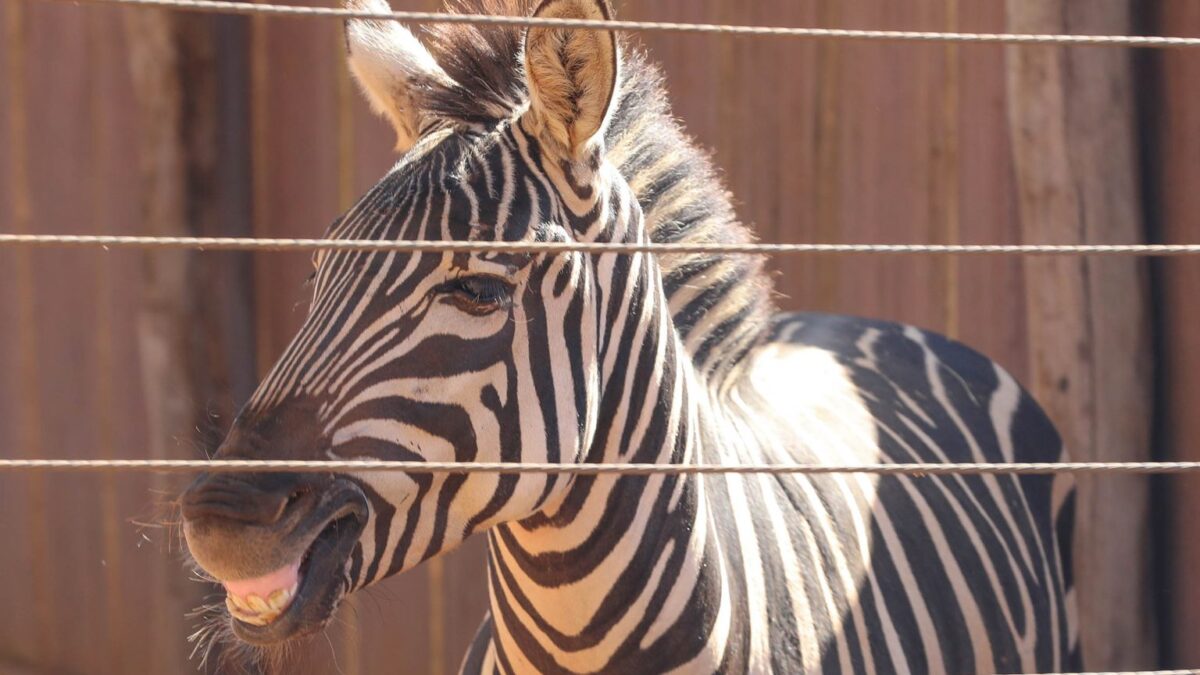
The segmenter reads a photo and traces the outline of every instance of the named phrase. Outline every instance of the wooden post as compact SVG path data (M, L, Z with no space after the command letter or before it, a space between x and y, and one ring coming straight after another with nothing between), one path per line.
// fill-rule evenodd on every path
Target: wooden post
M29 87L27 63L25 4L19 0L6 4L3 15L6 64L8 146L5 152L10 206L0 212L10 231L29 234L34 228L34 213L31 198L28 104ZM38 376L38 334L33 291L36 274L33 251L17 251L10 254L12 273L6 280L15 285L15 306L9 319L16 327L17 350L20 355L18 371L12 374L22 394L17 415L17 452L34 459L47 457L41 426L45 418L41 398L41 382ZM29 536L19 544L29 547L29 583L32 587L32 600L35 604L29 619L34 625L32 656L47 663L55 663L53 633L56 622L54 584L46 567L52 553L47 514L48 493L45 476L27 477Z
M1157 216L1156 230L1162 242L1196 243L1200 237L1200 104L1195 82L1200 81L1200 59L1197 54L1166 51L1149 55L1159 87L1147 93L1152 97L1150 116L1145 121L1154 145L1148 161ZM1161 358L1162 430L1159 437L1164 447L1163 460L1200 460L1200 323L1194 302L1200 286L1200 260L1160 260L1157 270ZM1200 658L1200 578L1195 574L1200 553L1200 529L1195 518L1200 509L1200 479L1179 477L1159 484L1170 489L1165 495L1170 524L1163 531L1169 576L1162 580L1170 625L1164 667L1198 667ZM1200 33L1200 4L1186 0L1160 0L1152 31L1167 35L1195 35Z
M1134 118L1131 56L1128 51L1049 47L1009 47L1008 106L1022 234L1026 243L1090 244L1143 242ZM1144 461L1150 459L1151 363L1145 263L1131 258L1096 259L1057 257L1028 259L1026 267L1031 388L1059 427L1073 459L1084 461ZM1153 595L1149 586L1150 557L1148 480L1140 477L1080 477L1074 559L1085 666L1089 669L1144 669L1156 666L1157 652ZM1132 25L1128 1L1032 3L1008 0L1009 29L1020 33L1131 33Z
M157 236L235 236L248 234L248 154L244 140L244 94L237 85L244 82L244 65L224 61L237 52L238 39L225 40L221 50L215 49L220 26L236 29L244 20L188 16L182 18L160 11L128 13L126 20L130 66L142 119L143 142L139 146L144 194L144 232ZM177 251L148 251L143 257L143 294L140 305L139 343L151 458L194 457L214 448L238 401L247 397L254 373L249 256ZM159 545L168 554L154 573L154 605L148 615L154 617L155 639L153 648L164 671L177 669L191 651L185 640L192 628L184 614L198 605L207 588L191 581L182 564L173 532L167 531ZM183 483L159 477L154 487L169 499L178 493Z

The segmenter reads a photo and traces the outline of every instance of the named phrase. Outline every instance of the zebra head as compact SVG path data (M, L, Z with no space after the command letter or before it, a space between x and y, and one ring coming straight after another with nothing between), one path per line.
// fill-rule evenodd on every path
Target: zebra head
M587 462L602 404L604 360L610 344L647 326L644 317L662 293L662 280L648 256L486 253L458 254L331 250L313 256L316 269L312 304L304 325L239 415L216 456L236 459ZM646 236L637 199L605 153L604 132L618 98L619 50L612 33L532 28L519 41L460 27L491 46L496 63L463 63L452 50L426 47L398 23L354 20L346 26L351 66L368 99L395 126L403 156L396 167L328 230L336 239L556 242L642 241ZM412 567L495 525L526 519L560 501L570 480L562 476L430 475L391 473L215 473L199 476L182 497L186 542L197 564L226 587L234 633L246 643L273 644L321 629L346 593ZM538 17L609 18L606 0L545 0L534 10ZM522 75L495 74L507 89L462 74L516 66ZM353 8L388 11L382 0L355 0Z

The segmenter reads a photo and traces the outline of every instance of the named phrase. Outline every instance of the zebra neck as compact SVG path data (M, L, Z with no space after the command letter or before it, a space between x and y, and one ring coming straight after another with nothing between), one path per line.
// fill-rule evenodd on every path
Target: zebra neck
M753 241L752 233L738 218L727 191L706 152L680 126L670 112L659 72L638 50L627 50L621 101L607 132L608 159L625 179L641 207L647 239L657 243L743 244ZM676 329L699 374L718 389L761 338L774 311L770 298L772 283L763 268L763 256L704 253L666 255L659 258L664 288Z
M559 501L533 518L497 527L489 533L490 576L494 651L517 672L596 672L629 657L628 649L662 648L664 654L686 655L685 661L717 667L720 645L696 644L697 629L706 634L727 602L721 566L713 564L716 539L703 481L694 476L616 477L576 477ZM627 368L633 380L621 381L620 405L602 407L588 462L694 463L708 458L704 446L718 438L719 431L707 427L713 405L710 391L695 374L690 358L671 329L658 334L667 336L666 344L658 345L648 336Z

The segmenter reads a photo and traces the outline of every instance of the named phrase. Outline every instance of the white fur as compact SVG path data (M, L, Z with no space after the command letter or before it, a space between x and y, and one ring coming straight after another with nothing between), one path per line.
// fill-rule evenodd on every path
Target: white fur
M392 123L398 137L397 150L406 151L417 141L424 118L422 111L415 105L411 87L421 79L448 81L449 78L427 49L407 28L393 20L351 19L346 25L350 67L373 109ZM388 13L392 10L385 0L346 0L346 7L351 10L378 13Z

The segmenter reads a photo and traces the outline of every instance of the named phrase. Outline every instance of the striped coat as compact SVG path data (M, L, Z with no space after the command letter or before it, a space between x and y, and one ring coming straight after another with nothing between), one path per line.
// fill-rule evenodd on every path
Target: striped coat
M722 476L406 475L361 473L324 476L203 476L184 495L185 534L197 564L227 587L231 631L244 642L270 647L321 628L347 593L413 567L478 533L488 537L490 610L462 667L468 673L950 672L1063 670L1077 654L1069 558L1074 489L1064 476ZM1057 433L1040 409L1007 373L967 347L912 327L841 316L775 313L761 259L746 255L456 254L338 251L318 255L311 312L299 334L248 403L218 454L222 457L596 463L852 463L1058 461L1063 453ZM671 118L660 76L638 50L597 31L436 28L424 43L394 22L352 21L348 26L349 61L370 102L394 124L404 154L398 165L327 233L335 239L744 243L750 241L706 157ZM603 0L546 0L538 4L491 0L472 10L571 18L609 17ZM387 10L366 0L351 6Z

